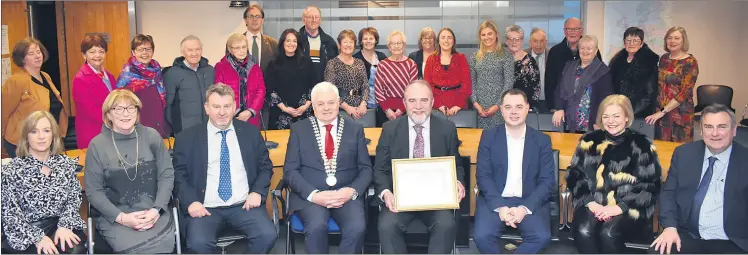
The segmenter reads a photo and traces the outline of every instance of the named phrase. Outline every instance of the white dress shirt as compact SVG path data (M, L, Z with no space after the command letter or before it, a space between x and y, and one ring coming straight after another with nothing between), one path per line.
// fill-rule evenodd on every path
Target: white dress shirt
M547 53L549 51L547 50L540 54L536 54L533 50L530 50L531 54L531 55L536 61L538 65L540 74L540 91L539 100L545 100L545 73Z
M251 56L253 42L257 44L258 50L257 55L255 56L257 60L256 64L259 66L261 62L262 52L262 48L261 39L262 35L261 33L255 34L254 34L248 30L247 29L246 36L248 44L248 49ZM254 39L253 36L258 36Z
M322 148L325 148L326 144L326 128L324 123L320 120L315 118L317 120L317 124L320 132L321 137L317 137L321 142ZM333 141L336 139L338 126L338 118L335 118L332 123L329 123L332 125L332 129L330 131L332 138L333 136ZM312 202L313 195L318 192L320 191L318 190L313 190L307 197L308 201ZM323 159L323 163L325 159L326 161L326 155L321 155ZM315 148L317 144L315 142Z
M228 127L226 137L226 141L229 151L232 195L227 201L223 201L218 194L218 188L220 177L220 158L222 135L218 132L222 131L210 122L207 125L208 135L208 157L207 176L204 206L208 208L233 205L239 203L244 203L248 197L249 187L245 168L241 153L237 136L233 124Z
M507 168L507 174L505 187L502 193L502 197L516 197L521 198L523 194L522 189L523 188L522 183L523 178L522 174L523 170L523 157L526 129L524 125L520 138L515 138L510 135L508 131L509 127L507 127L506 137L507 143L507 157L508 161Z

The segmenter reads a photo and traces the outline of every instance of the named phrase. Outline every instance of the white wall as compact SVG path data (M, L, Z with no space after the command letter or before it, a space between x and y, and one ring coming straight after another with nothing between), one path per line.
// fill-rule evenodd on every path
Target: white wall
M748 53L743 46L748 40L748 30L745 26L748 22L748 2L738 1L677 1L673 11L672 24L684 27L688 33L690 44L690 53L694 55L698 62L700 71L697 81L697 85L710 84L718 84L731 86L734 90L732 107L736 109L738 114L742 114L742 109L748 102L748 82L744 78L748 72L745 62L748 57ZM607 45L604 41L604 9L605 3L601 1L588 1L585 18L585 33L597 35L600 45Z
M191 34L200 38L203 44L203 56L207 58L211 64L215 64L224 56L226 39L233 33L242 33L247 30L242 18L244 8L228 8L229 1L136 1L136 12L138 33L152 35L156 45L155 49L154 58L164 66L171 66L175 58L181 56L180 49L180 42L186 36Z

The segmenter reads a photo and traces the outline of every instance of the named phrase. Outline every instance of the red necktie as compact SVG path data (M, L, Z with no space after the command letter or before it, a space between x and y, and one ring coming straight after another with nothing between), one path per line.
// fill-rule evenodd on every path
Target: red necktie
M331 130L333 126L334 125L328 124L324 126L326 127L325 149L326 155L326 156L328 160L332 158L333 157L334 149L333 139L331 134Z

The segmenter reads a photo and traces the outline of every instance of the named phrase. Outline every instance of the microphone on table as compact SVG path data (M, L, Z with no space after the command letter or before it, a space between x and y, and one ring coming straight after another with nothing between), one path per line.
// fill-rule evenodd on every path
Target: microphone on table
M263 133L263 137L265 144L266 148L269 150L277 148L279 144L277 142L269 141L267 140L267 136L266 132L267 130L267 126L265 125L262 110L260 110L259 113L261 122L261 126Z

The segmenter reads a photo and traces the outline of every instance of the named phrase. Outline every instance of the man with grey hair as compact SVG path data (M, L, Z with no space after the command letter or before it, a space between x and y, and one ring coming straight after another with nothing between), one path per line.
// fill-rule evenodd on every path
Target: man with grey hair
M210 65L208 60L202 56L202 44L199 38L193 35L188 35L180 43L182 56L176 58L173 63L172 67L164 70L163 78L166 91L165 96L167 103L165 109L165 119L172 127L175 134L182 130L207 121L207 116L202 106L206 102L205 93L209 86L214 82L215 72L214 67Z
M532 30L530 34L530 47L524 50L533 57L536 61L538 65L540 73L540 92L538 106L538 110L541 112L547 112L548 109L545 100L545 75L547 59L547 53L549 49L547 47L547 37L546 33L543 29L535 27Z
M385 205L380 212L378 222L379 239L381 244L382 253L391 254L395 253L402 254L407 253L404 237L405 226L415 219L422 221L430 231L430 238L428 248L428 253L446 254L451 253L456 237L455 217L452 210L440 210L409 212L398 212L395 203L395 197L393 193L392 164L392 159L423 158L449 156L454 156L456 160L461 159L458 150L459 145L455 123L445 119L430 117L434 102L431 88L427 82L421 80L417 80L410 83L404 91L404 103L406 107L407 116L401 116L384 124L376 150L375 175L375 189L381 202ZM456 168L458 195L458 202L465 197L465 189L461 182L465 177L465 171L459 163Z
M703 141L695 141L678 146L673 153L671 165L659 199L660 207L659 222L664 231L651 245L650 253L658 253L708 254L712 253L745 254L748 250L748 221L745 217L748 213L748 169L748 148L733 142L737 129L735 116L731 109L723 105L713 104L703 109L701 125Z
M555 109L555 104L554 99L555 91L559 84L562 76L562 71L567 61L579 59L579 42L584 33L584 29L582 21L579 18L571 17L564 22L564 32L565 38L559 43L552 47L548 53L548 58L546 63L545 76L544 82L545 82L544 90L546 105L549 109ZM602 59L598 50L597 55L597 59Z
M340 99L337 87L330 82L321 82L312 89L311 98L315 116L295 123L291 125L284 168L284 177L291 190L289 197L289 212L292 217L296 217L302 222L306 239L306 252L313 254L329 254L328 231L328 222L331 217L340 227L342 235L338 253L345 254L361 253L366 226L364 196L372 179L372 169L362 125L352 121L347 121L339 115Z
M317 74L318 81L322 81L325 69L329 60L337 56L339 52L336 41L330 36L323 31L320 27L322 17L321 14L321 10L315 6L307 6L302 13L302 20L304 24L299 30L300 38L298 38L298 47L300 47L305 55L311 58Z

